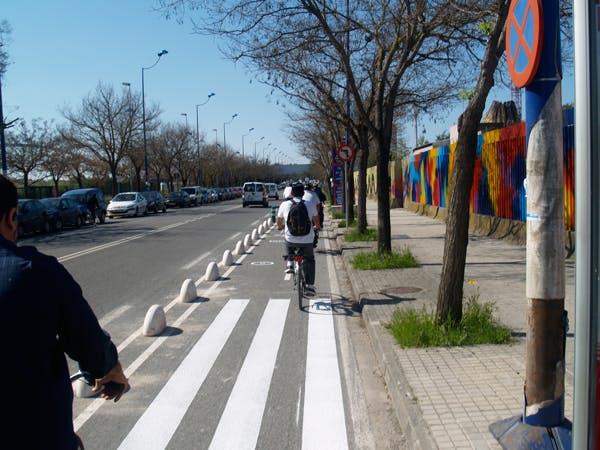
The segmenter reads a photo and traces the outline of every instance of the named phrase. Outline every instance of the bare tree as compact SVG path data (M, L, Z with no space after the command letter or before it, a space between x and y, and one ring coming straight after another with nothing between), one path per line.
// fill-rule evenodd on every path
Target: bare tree
M158 134L154 139L153 148L155 152L154 156L160 164L161 168L168 177L171 188L173 188L176 178L180 178L182 174L179 171L178 160L185 155L187 150L192 146L192 138L188 133L184 125L165 124L161 128Z
M130 148L132 138L141 128L142 117L137 107L132 107L131 95L127 93L116 93L113 87L99 83L94 93L84 98L80 107L76 112L68 108L61 112L68 122L68 126L61 128L61 135L76 145L87 149L100 161L108 165L111 181L113 195L117 190L117 177L118 167ZM146 129L151 131L156 125L160 110L156 107L147 108L146 115Z
M410 0L399 2L384 0L357 0L350 3L345 1L299 0L290 2L241 0L232 2L214 2L198 0L162 0L162 5L169 14L180 14L191 7L203 12L197 19L198 30L225 37L224 53L234 60L242 60L256 72L265 74L260 80L290 95L311 90L331 99L330 105L340 104L346 92L350 93L352 108L338 111L341 122L350 127L353 114L366 129L377 155L378 211L378 252L391 252L391 239L388 164L395 111L403 105L428 104L434 99L447 98L465 74L460 63L465 52L461 48L472 36L472 24L480 20L487 12L482 8L487 2L472 0ZM436 63L436 70L430 69L431 63Z
M59 190L59 181L69 172L71 160L69 151L70 144L63 139L57 136L52 146L48 148L48 152L45 156L42 162L42 169L49 174L54 185L55 192L58 196Z
M54 144L56 136L54 127L52 123L39 118L32 120L30 126L23 120L20 121L15 129L10 131L7 136L7 143L10 150L7 156L9 171L23 180L23 185L26 195L28 186L44 178L43 167L42 165L47 154Z

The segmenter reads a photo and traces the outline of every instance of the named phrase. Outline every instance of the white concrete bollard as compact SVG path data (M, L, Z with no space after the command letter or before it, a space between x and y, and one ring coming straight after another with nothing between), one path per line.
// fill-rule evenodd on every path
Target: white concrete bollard
M216 262L213 261L208 264L205 275L205 279L208 281L214 281L218 280L220 276L218 266Z
M179 299L178 299L180 303L187 303L192 301L197 298L197 292L195 284L192 279L186 279L183 283L180 292Z
M225 250L223 256L222 261L222 265L226 267L228 267L232 265L233 263L233 258L231 253L230 250Z
M164 310L160 305L152 305L149 309L145 317L143 328L143 334L147 336L155 336L161 333L166 327L166 318Z
M268 220L265 220L264 225L263 225L266 231L267 230L268 230L270 226L270 219L266 219Z
M248 249L252 244L252 242L250 234L246 234L244 238L243 244L245 249Z
M264 233L264 228L262 224L260 224L258 228L258 235L263 235Z
M255 242L259 239L259 235L258 234L257 229L253 229L252 231L251 238L253 242Z
M238 241L236 244L236 245L233 252L234 255L239 256L245 253L245 247L242 241Z

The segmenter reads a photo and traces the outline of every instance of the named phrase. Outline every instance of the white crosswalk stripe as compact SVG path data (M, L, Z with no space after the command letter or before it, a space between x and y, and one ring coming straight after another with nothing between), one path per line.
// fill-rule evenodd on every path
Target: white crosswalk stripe
M259 435L262 417L268 394L272 376L288 310L290 299L270 300L265 311L224 411L210 446L212 450L227 449L254 449Z
M348 447L339 367L337 355L334 326L330 299L314 299L310 301L310 313L309 317L304 405L302 443L302 449L347 449Z
M247 305L249 300L232 300L226 304L210 326L202 336L150 406L141 417L120 446L119 449L161 449L165 448L188 408L196 393L201 386Z
M295 397L290 425L303 449L348 449L345 411L331 304L330 298L312 299L303 313L290 310L291 298L272 298L263 306L248 299L231 299L227 301L189 352L120 444L119 449L164 449L190 431L181 426L196 397L211 384L208 373L226 357L223 350L235 330L248 325L249 321L259 320L251 342L240 369L235 376L236 380L228 397L223 397L222 413L210 426L214 433L202 437L204 448L216 449L253 449L265 444L262 438L274 416L267 414L269 397L279 364L278 357L285 333L287 320L308 319L306 354L306 368L304 379L299 375L296 387L305 394ZM301 374L303 361L295 358L294 371ZM198 422L198 428L205 427Z

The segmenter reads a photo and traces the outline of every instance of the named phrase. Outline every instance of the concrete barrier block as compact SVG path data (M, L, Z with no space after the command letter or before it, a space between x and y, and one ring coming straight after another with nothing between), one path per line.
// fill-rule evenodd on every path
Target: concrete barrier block
M163 332L166 327L166 318L164 310L160 305L152 305L149 309L145 317L143 328L143 334L147 336L155 336Z
M260 224L258 228L258 235L263 235L264 233L264 228L262 224Z
M270 219L266 219L268 220L265 220L264 225L265 230L268 230L270 226Z
M251 238L253 242L255 242L259 239L259 235L257 229L253 229L252 231Z
M232 254L230 250L225 250L223 256L222 261L222 265L226 267L228 267L232 265L233 263L233 259Z
M219 279L220 275L218 266L216 262L213 261L208 264L206 271L205 278L208 281L215 281Z
M252 242L250 234L246 234L243 241L244 248L247 249L252 245Z
M179 300L180 303L187 303L192 301L197 298L197 292L195 284L192 279L186 279L183 283L180 291Z
M239 256L245 253L245 247L243 242L242 241L238 241L236 244L236 245L233 252L234 255Z

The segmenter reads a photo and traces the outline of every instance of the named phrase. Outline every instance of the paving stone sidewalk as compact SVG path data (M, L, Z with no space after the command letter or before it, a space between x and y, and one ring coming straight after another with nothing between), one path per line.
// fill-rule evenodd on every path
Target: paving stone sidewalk
M413 449L497 449L501 447L487 428L496 421L518 415L522 412L525 368L525 342L527 302L525 292L525 247L480 235L470 234L465 275L465 294L467 298L478 293L482 302L494 302L498 319L513 330L515 341L512 345L489 345L451 348L401 349L385 327L397 308L435 308L442 263L445 227L443 222L402 209L391 209L392 247L399 250L407 246L420 263L420 268L391 270L359 271L352 268L350 261L357 253L376 249L376 242L347 243L343 239L343 229L333 227L337 243L350 280L355 300L362 305L362 314L399 421ZM565 305L571 324L567 339L565 389L565 416L572 421L573 380L574 292L574 260L567 260ZM369 227L375 227L377 222L377 204L368 200L367 209Z

